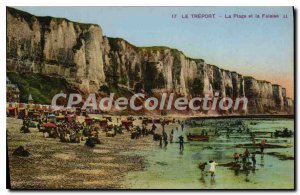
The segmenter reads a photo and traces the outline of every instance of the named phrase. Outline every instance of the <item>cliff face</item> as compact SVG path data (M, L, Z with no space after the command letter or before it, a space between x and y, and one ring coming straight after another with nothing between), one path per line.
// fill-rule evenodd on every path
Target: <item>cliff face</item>
M207 64L204 60L187 58L181 51L165 47L137 47L120 38L111 38L103 36L101 28L97 25L91 24L81 24L63 19L47 17L38 17L8 7L7 14L7 67L8 71L32 72L63 77L71 84L86 92L97 92L102 85L106 85L114 87L122 86L134 91L144 90L149 93L160 91L173 92L189 97L194 96L212 95L217 91L223 97L240 97L245 96L249 99L248 108L249 113L293 112L293 100L286 97L285 89L278 85L273 85L266 81L260 81L250 77L246 77L234 72L222 69L214 65Z
M95 90L105 81L105 76L103 70L102 50L99 43L102 41L102 30L98 25L74 23L64 19L48 17L37 17L21 11L9 8L7 10L7 71L32 72L65 77L71 82L78 87L87 92Z
M257 80L251 77L246 77L234 72L222 69L214 65L206 64L204 60L200 59L191 59L187 57L181 52L177 50L164 47L159 47L137 48L126 41L118 38L110 38L104 37L103 42L104 51L103 55L106 80L108 84L120 84L136 90L140 88L147 90L149 88L164 91L172 91L187 96L204 96L204 94L208 94L212 96L215 92L219 92L221 97L230 97L234 98L246 96L248 99L248 113L267 113L284 112L293 113L293 102L290 98L286 97L285 89L278 85L272 85L270 82Z

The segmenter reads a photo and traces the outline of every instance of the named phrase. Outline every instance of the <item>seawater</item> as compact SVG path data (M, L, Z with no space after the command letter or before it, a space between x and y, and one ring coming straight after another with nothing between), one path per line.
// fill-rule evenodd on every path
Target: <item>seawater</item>
M235 133L228 138L225 134L210 136L210 140L201 142L197 141L186 142L184 145L184 151L180 152L178 143L169 143L166 148L157 146L154 150L143 152L134 152L145 157L147 165L144 171L133 172L129 173L125 178L124 184L126 188L139 189L290 189L294 188L294 160L280 160L278 157L266 154L270 152L278 152L285 155L294 156L294 138L261 138L257 137L257 144L262 139L267 139L267 143L288 146L288 148L281 148L265 149L265 154L256 154L256 166L246 173L241 170L238 174L227 167L221 166L217 166L216 175L213 181L208 173L202 176L198 165L200 161L205 162L213 160L220 164L233 162L233 152L243 153L246 148L237 148L236 145L246 143L251 143L250 137L246 133L238 134ZM190 133L199 133L203 130L209 131L209 135L224 124L238 120L242 121L252 131L270 131L281 130L284 128L294 131L294 120L290 119L257 119L253 120L245 119L207 119L201 121L202 127L186 127L183 132L179 129L174 131L175 138L182 134L183 135ZM250 152L260 149L249 148ZM235 128L233 125L227 128Z

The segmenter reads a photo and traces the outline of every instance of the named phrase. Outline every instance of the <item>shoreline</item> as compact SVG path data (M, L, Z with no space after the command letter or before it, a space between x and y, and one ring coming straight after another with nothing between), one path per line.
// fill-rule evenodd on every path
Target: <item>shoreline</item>
M152 140L152 136L147 136L136 139L130 139L130 133L124 131L124 134L118 134L114 137L105 137L105 133L101 131L100 136L101 144L93 148L88 148L84 145L84 141L78 144L70 143L63 143L56 139L42 137L42 133L35 128L31 128L31 133L24 134L19 132L22 120L13 118L7 118L7 139L11 186L13 190L28 189L60 189L64 190L71 189L113 189L120 190L134 188L128 180L128 175L132 175L147 174L148 169L151 169L146 154L150 153L164 152L161 149L157 150L159 143ZM17 157L12 155L13 150L22 144L32 155L28 157ZM172 129L176 128L180 129L180 125L176 122L165 126L165 131L169 134ZM155 132L160 133L162 129L161 124L156 124L157 128ZM141 125L141 120L135 120L133 125ZM116 116L112 116L113 125L116 121ZM176 116L176 121L185 119ZM80 116L78 120L83 120ZM186 120L191 117L185 117ZM272 155L278 157L278 154ZM285 158L284 155L279 157ZM177 145L175 150L177 151Z
M194 116L188 117L186 118L197 119L224 119L235 118L252 119L262 119L260 120L269 119L294 119L295 117L295 115L282 115L284 114L276 115L267 115L269 114L264 115L258 114L260 115L228 115L224 116L220 115L212 116Z

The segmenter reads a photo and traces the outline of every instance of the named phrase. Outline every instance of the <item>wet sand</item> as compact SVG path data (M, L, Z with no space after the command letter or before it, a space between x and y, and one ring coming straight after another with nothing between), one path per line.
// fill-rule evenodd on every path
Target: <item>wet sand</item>
M184 143L184 151L180 152L178 143L169 144L166 148L162 148L156 147L156 150L136 153L144 156L148 163L146 171L130 172L125 180L132 189L229 189L294 189L294 178L295 172L294 165L294 137L290 138L267 138L263 136L255 138L258 144L262 139L266 139L269 147L265 149L262 155L259 148L248 147L235 147L238 145L243 145L247 146L251 141L250 136L245 134L240 134L234 133L228 138L224 133L216 136L212 133L221 124L227 124L229 119L207 119L202 126L187 128L183 131L175 131L175 134L201 133L202 130L206 130L211 135L209 141L201 142L192 141ZM290 119L261 120L259 119L254 120L245 119L244 121L251 131L273 131L286 127L294 132L294 121ZM240 154L244 154L245 148L248 148L251 153L256 153L256 165L247 168L241 167L241 170L235 172L230 165L234 162L233 155L236 152ZM208 167L206 167L204 176L202 176L198 166L199 162L207 162L212 159L218 163L215 179L212 180L208 171ZM237 129L237 127L229 126L230 128ZM256 122L251 126L250 122ZM239 163L242 165L242 158Z
M123 179L129 172L136 171L141 171L146 167L146 163L144 157L134 154L133 151L143 151L152 150L158 143L153 141L151 135L134 140L130 139L130 133L124 130L124 134L118 134L114 137L105 137L105 133L101 131L100 136L101 145L97 145L93 148L89 148L85 146L83 140L80 144L70 143L61 143L59 139L43 138L41 133L35 128L30 128L31 132L26 134L18 132L21 127L22 121L14 118L7 118L7 134L9 163L11 184L11 189L112 189L123 189L129 188L123 183ZM20 157L12 155L13 151L22 144L31 154L29 157ZM157 124L157 132L161 132L161 125ZM134 122L134 125L140 123L140 119L139 122ZM113 123L117 119L113 117ZM170 128L166 126L167 132Z

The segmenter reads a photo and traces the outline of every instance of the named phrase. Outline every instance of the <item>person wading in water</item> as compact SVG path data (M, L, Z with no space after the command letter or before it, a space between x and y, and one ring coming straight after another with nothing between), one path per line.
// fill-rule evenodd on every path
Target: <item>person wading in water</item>
M268 140L263 139L261 142L260 149L262 154L264 151L265 145L267 141Z
M178 149L183 150L184 148L184 144L183 146L184 142L184 138L181 134L179 137L179 142L180 148Z
M208 164L209 166L209 171L211 174L211 180L214 180L215 177L216 167L218 165L215 161L211 160L210 160Z

